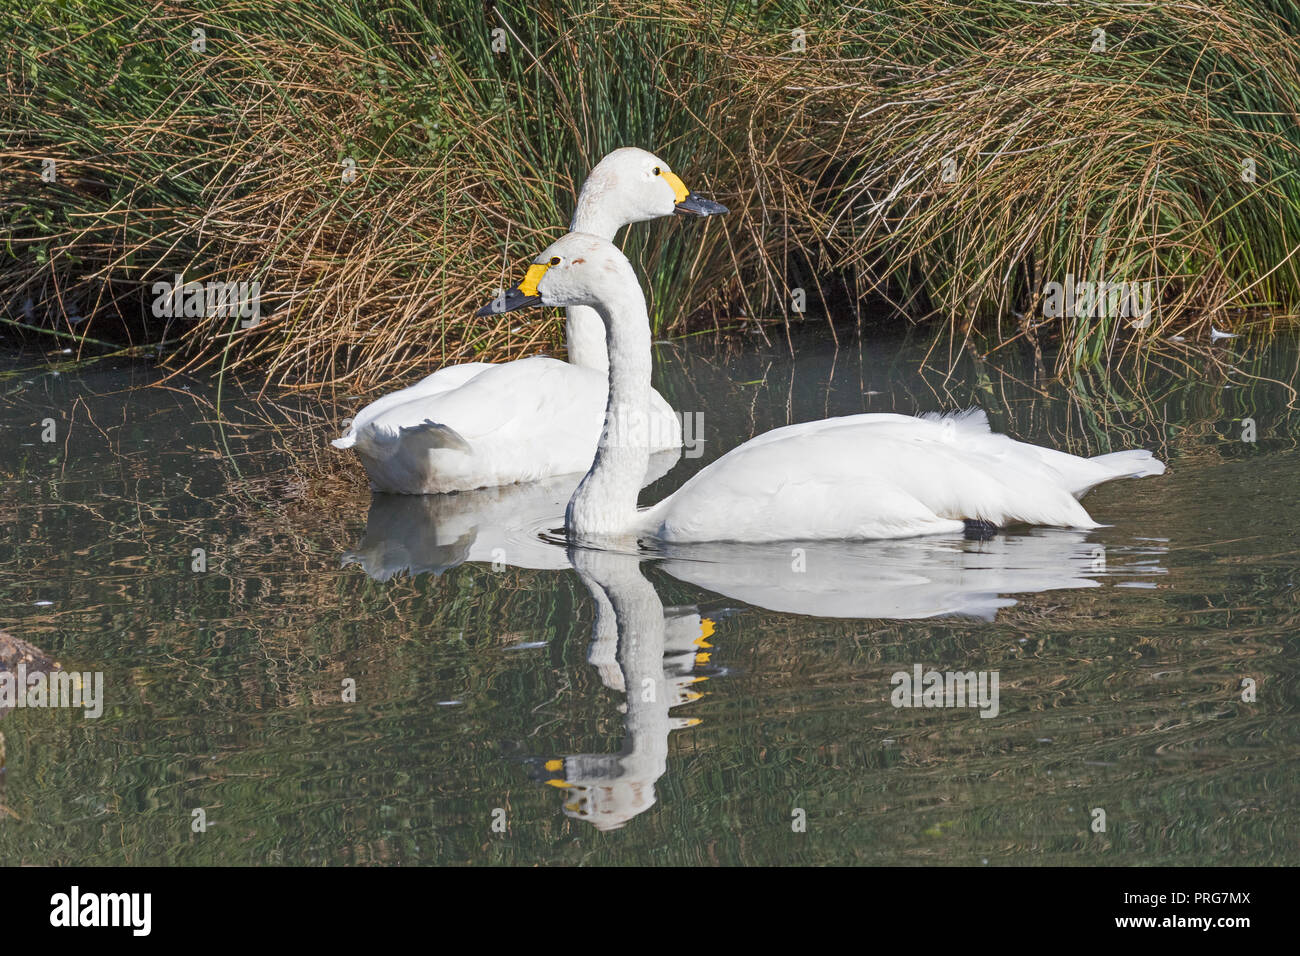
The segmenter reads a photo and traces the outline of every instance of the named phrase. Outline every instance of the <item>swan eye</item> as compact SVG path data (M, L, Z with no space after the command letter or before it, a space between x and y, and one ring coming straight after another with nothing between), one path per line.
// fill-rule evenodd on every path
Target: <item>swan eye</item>
M561 258L557 256L553 256L549 261L549 265L553 267L560 264Z
M662 171L660 167L655 166L652 171L653 175L658 176L662 175Z

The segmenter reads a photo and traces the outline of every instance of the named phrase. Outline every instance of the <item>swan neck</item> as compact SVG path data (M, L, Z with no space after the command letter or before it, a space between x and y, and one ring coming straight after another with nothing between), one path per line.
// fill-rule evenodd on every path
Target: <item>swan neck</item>
M608 369L608 357L604 322L595 310L586 306L569 306L566 311L566 341L568 362L579 367L589 368L601 373L606 373Z
M604 192L597 192L585 185L579 197L570 225L569 231L590 234L612 242L615 235L626 223L612 215L609 209L610 203L606 200Z
M604 426L593 463L570 502L567 514L569 533L577 537L603 537L634 533L637 523L636 501L649 461L650 442L651 338L645 300L629 266L621 289L595 308L607 330L609 391Z
M595 310L586 306L572 306L567 309L566 338L568 361L577 366L605 372L608 367L606 332L603 321ZM570 231L590 234L612 242L616 233L625 223L614 218L607 210L610 204L588 186L584 186L571 222Z

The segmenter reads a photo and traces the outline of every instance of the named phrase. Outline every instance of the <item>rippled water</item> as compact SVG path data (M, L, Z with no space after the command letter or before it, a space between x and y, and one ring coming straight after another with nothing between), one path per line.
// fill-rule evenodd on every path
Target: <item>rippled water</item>
M429 499L370 497L354 460L324 445L357 400L261 399L244 389L177 379L142 365L7 359L0 373L4 481L0 491L0 627L77 671L104 673L104 715L93 720L72 709L16 709L0 719L6 765L0 773L0 863L457 863L1300 864L1297 604L1297 342L1227 343L1150 367L1140 387L1084 378L1065 387L1038 383L1021 356L956 362L902 342L805 333L786 341L694 339L658 347L657 385L680 411L703 413L703 455L681 460L643 494L651 502L743 439L778 425L843 413L985 407L998 430L1081 454L1150 446L1171 464L1166 476L1105 486L1084 500L1101 531L1022 530L983 541L956 537L868 543L696 548L644 555L567 550L554 539L571 482ZM921 670L997 672L998 708L893 706L894 673Z

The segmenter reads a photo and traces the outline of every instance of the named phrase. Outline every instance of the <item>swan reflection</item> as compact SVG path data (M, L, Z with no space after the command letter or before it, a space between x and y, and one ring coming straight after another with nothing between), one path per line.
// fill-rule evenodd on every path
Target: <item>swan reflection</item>
M937 536L881 541L788 543L784 545L715 544L682 546L665 551L660 566L673 577L748 605L778 612L837 618L920 619L944 616L961 616L993 621L998 610L1018 603L1009 595L1101 586L1099 578L1121 572L1127 577L1164 574L1157 560L1166 548L1160 541L1106 548L1081 531L1035 528L1019 534L1000 534L987 540L972 540L959 536Z
M875 541L821 541L762 544L729 543L666 545L642 554L675 578L745 605L786 613L835 618L908 619L960 616L992 621L999 610L1017 604L1013 595L1100 586L1103 577L1147 578L1165 573L1160 561L1167 544L1156 539L1101 545L1096 532L1031 528L982 540L946 535ZM568 570L571 558L549 533L563 524L564 508L579 478L568 476L543 482L437 496L373 496L363 541L343 556L343 565L358 564L374 579L384 581L397 574L439 573L467 561L538 570ZM673 460L659 460L660 475Z
M640 555L576 549L568 553L574 568L592 596L596 611L588 657L606 687L623 697L624 737L620 751L612 754L575 754L549 760L543 765L547 784L564 790L563 813L604 830L616 829L652 806L656 799L655 784L666 771L670 731L700 723L698 717L670 716L671 709L697 701L704 695L698 686L710 676L703 672L709 661L714 622L694 608L664 608L653 585L642 575Z
M571 566L563 548L544 539L542 535L563 525L566 505L583 476L568 475L537 482L494 487L456 493L424 496L373 494L364 537L357 547L343 554L342 565L358 564L374 580L385 581L399 574L441 573L466 561L539 570L565 570ZM666 474L680 458L679 450L652 454L644 483L649 484Z
M702 614L696 606L665 608L641 564L655 563L670 576L740 605L793 614L835 618L920 619L955 615L992 621L999 610L1018 603L1011 595L1100 586L1104 577L1124 586L1165 573L1161 561L1168 544L1151 539L1102 546L1095 533L1037 528L984 540L944 536L882 541L688 545L625 553L559 545L548 532L563 524L563 511L577 478L451 495L416 497L375 495L363 543L343 557L381 581L400 573L437 573L469 560L530 569L575 570L591 597L596 612L587 659L605 686L623 699L624 737L617 753L560 755L534 764L536 779L564 791L563 812L605 831L620 827L655 804L657 780L666 772L669 734L700 721L679 711L703 697L702 683L717 672L710 657L719 615Z

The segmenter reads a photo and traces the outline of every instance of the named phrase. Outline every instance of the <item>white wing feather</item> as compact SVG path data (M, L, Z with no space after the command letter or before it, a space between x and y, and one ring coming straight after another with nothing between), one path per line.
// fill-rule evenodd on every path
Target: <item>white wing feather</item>
M486 364L459 379L430 381L463 365L438 372L409 389L381 399L361 412L347 438L361 459L375 490L394 493L431 494L498 486L584 472L590 467L604 422L608 386L605 374L539 355L503 364ZM651 407L655 421L651 434L659 439L652 451L681 446L680 421L659 394L653 391ZM390 401L403 393L415 393L403 401ZM448 440L448 431L461 440Z
M642 531L663 541L762 541L833 538L895 538L962 530L964 519L978 519L998 525L1029 524L1089 529L1098 527L1075 498L1095 485L1115 478L1163 472L1164 466L1146 452L1132 451L1086 459L1023 443L990 431L984 413L978 409L951 415L912 417L889 414L849 416L778 428L740 446L694 476L674 494L642 514Z

